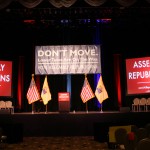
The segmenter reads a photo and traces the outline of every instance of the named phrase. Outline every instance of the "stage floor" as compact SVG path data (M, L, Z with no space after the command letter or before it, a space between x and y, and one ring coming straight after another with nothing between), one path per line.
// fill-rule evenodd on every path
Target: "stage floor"
M13 130L13 132L22 132L22 136L32 136L30 137L39 136L95 136L96 134L100 134L103 130L108 131L109 126L126 125L131 125L133 124L138 126L139 127L145 126L148 123L150 123L150 112L137 112L109 111L88 111L90 112L81 111L79 112L25 112L10 114L0 114L0 125L4 127L7 131L9 127L10 129L8 130Z

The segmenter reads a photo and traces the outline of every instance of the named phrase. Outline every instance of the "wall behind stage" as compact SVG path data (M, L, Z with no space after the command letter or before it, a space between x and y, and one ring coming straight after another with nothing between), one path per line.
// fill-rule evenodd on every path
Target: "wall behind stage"
M35 45L47 45L88 44L100 44L101 46L102 74L104 83L109 95L109 100L104 101L103 108L105 110L114 110L118 109L117 98L115 89L114 84L114 77L115 75L113 62L114 62L113 54L118 53L122 55L122 62L121 77L122 102L124 106L131 105L132 97L127 97L125 94L125 84L124 67L125 69L124 60L125 58L137 55L141 56L145 55L149 55L148 47L148 40L145 35L148 33L149 28L145 28L142 26L134 26L137 24L131 24L124 25L121 21L122 25L117 19L117 21L113 21L106 24L99 24L90 26L86 24L78 25L73 27L64 25L60 25L56 27L49 27L26 25L18 23L14 24L7 24L3 27L2 24L0 29L2 38L0 47L1 59L8 59L13 60L14 68L13 96L12 100L17 112L18 104L18 91L17 86L18 82L18 72L19 58L21 55L24 59L23 89L22 93L23 97L21 100L21 111L31 111L31 105L27 104L26 93L28 88L31 80L31 74L34 73L34 57ZM52 100L49 104L49 108L53 110L53 111L58 110L57 93L61 91L66 91L66 75L55 75L53 76L48 76L48 80L51 90L52 94ZM85 110L85 105L81 101L79 95L81 88L83 84L84 75L71 75L72 85L72 97L71 109ZM96 99L88 102L90 110L97 110ZM88 78L94 91L94 84L93 86L94 79L93 75L89 75ZM40 76L40 87L41 89L44 80L44 76Z

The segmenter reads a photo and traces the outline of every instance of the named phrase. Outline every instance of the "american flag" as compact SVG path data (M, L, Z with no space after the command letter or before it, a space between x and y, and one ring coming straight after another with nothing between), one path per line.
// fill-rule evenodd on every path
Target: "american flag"
M28 89L27 94L28 103L30 104L40 99L41 99L41 98L36 85L34 79L33 74L32 77L30 85Z
M83 102L84 103L93 98L94 96L95 98L95 96L92 90L88 81L87 77L85 77L84 83L82 88L80 96Z

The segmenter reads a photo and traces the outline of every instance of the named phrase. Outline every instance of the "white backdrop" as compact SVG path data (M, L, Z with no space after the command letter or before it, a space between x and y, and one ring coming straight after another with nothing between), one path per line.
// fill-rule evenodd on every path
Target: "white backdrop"
M100 46L98 45L62 45L60 46L36 46L35 49L35 74L81 74L90 74L101 73L101 64L100 57L101 59L100 52Z

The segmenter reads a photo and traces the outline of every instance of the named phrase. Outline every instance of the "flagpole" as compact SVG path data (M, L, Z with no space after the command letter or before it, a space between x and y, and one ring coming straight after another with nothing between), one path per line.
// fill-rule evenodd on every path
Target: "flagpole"
M101 105L101 112L103 112L102 107L102 102Z
M34 114L34 103L32 103L32 114Z
M86 101L86 111L88 114L88 106Z
M88 114L88 106L86 101L86 111ZM85 79L87 76L87 74L85 74Z
M47 113L47 103L46 105L46 109L45 113Z
M88 112L88 107L87 109L88 105L87 107L87 101L86 103L86 112ZM86 79L87 75L87 74L84 74Z

